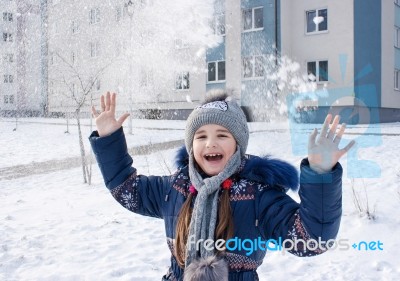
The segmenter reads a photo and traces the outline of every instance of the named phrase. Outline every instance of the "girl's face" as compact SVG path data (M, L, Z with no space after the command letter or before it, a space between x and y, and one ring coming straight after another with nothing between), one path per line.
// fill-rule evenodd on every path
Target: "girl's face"
M233 136L225 127L214 124L210 124L200 127L195 133L193 141L193 151L195 160L200 167L207 175L212 176L216 175L222 171L229 160L236 150L236 141Z

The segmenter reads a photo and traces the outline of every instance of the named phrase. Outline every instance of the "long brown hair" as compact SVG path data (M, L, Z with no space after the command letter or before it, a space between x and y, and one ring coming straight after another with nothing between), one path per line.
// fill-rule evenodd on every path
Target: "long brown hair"
M180 211L176 228L175 252L175 256L180 267L184 267L186 256L186 245L188 237L189 227L190 222L192 213L192 209L191 205L194 195L190 193L182 207ZM232 213L230 205L229 190L222 190L222 193L220 197L218 211L218 223L216 227L215 234L215 241L219 239L223 239L226 241L234 236L234 227Z

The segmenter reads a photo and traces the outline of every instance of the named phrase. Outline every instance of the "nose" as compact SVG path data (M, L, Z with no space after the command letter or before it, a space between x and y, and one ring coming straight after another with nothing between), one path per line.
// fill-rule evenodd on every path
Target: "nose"
M212 148L216 147L216 144L214 140L211 139L207 141L206 146L208 148L214 147Z

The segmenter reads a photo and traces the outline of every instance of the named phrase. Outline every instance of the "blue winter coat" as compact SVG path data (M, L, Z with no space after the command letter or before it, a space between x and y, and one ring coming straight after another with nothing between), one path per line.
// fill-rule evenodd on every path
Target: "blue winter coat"
M259 280L256 270L262 263L267 250L256 248L249 248L251 242L258 239L262 241L273 239L278 242L287 239L302 239L307 242L311 239L326 241L335 238L339 229L342 207L342 169L339 163L327 174L318 174L310 169L307 159L303 160L301 164L299 195L301 200L300 205L286 194L286 190L298 188L299 180L296 168L282 161L246 155L238 172L231 177L233 184L230 190L230 199L234 224L234 237L241 240L248 239L246 243L240 244L242 248L232 246L226 252L225 257L229 265L229 281L250 281ZM190 180L188 172L186 151L181 150L178 157L179 168L176 173L170 176L145 176L137 174L136 169L132 167L132 159L128 153L126 142L122 128L108 136L100 138L94 131L89 138L106 185L115 199L127 209L138 214L164 219L168 245L171 251L171 267L163 280L183 280L183 269L179 267L174 256L174 245L175 229L179 212L189 193ZM307 250L298 243L298 248L288 251L299 256L310 256L322 253L324 248L313 250ZM272 245L267 249L280 250L279 246Z

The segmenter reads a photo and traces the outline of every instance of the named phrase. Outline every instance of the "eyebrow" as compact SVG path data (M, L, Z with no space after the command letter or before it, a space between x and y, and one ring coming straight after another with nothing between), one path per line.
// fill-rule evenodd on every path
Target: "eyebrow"
M225 133L230 133L228 130L224 129L217 129L216 132L219 132L222 133L220 132ZM197 131L195 134L195 135L204 133L207 131L203 130L200 130L202 131Z

